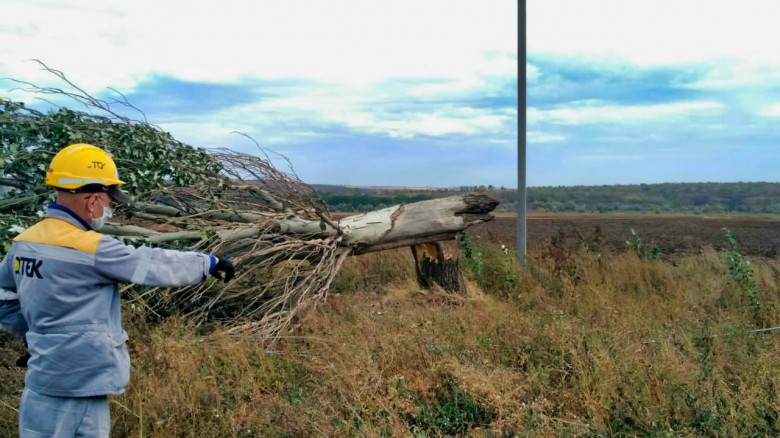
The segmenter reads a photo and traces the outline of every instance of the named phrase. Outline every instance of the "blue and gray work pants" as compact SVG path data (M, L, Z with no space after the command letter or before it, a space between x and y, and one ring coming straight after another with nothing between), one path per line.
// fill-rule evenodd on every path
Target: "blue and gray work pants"
M39 394L25 387L21 399L19 421L19 438L36 438L49 437L58 438L89 437L102 438L109 437L111 423L107 397L103 396L70 398L71 397L55 397Z

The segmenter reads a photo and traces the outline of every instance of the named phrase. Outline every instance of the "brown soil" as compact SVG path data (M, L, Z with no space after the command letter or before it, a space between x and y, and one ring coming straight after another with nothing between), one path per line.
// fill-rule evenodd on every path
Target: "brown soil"
M639 214L633 215L560 213L562 214L529 214L527 224L527 244L529 248L547 243L554 237L561 237L574 242L582 242L592 246L600 241L611 248L621 250L627 247L626 243L633 228L645 245L657 245L662 253L668 254L697 252L707 246L722 250L726 245L722 229L727 227L732 231L738 243L740 252L746 255L772 257L780 256L780 217L721 216L667 215ZM499 213L493 222L478 225L470 229L472 234L514 247L517 239L517 216Z

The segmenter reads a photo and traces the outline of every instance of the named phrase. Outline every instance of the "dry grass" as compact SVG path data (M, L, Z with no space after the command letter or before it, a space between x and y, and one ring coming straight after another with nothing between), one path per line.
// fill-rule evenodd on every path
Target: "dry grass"
M481 244L483 273L470 273L468 296L420 291L415 282L410 251L401 250L350 258L325 302L303 314L293 334L282 341L276 354L268 354L262 340L209 334L184 320L169 320L160 325L146 326L141 315L126 313L132 341L133 377L125 395L112 399L114 436L197 437L256 436L529 436L775 436L780 434L777 363L780 356L780 333L751 333L753 317L747 298L730 280L722 255L711 250L669 261L645 261L632 253L600 254L555 244L533 249L527 271L518 270L496 246ZM766 318L776 320L780 291L780 260L753 260ZM9 372L0 377L17 385L2 392L1 402L15 407L22 375ZM6 427L4 435L15 436L15 411L0 405L0 427Z

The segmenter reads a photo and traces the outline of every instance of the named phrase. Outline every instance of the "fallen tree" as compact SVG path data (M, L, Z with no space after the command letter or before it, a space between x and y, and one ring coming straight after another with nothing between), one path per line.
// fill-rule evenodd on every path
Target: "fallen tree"
M199 322L215 320L230 321L231 333L250 333L274 339L294 319L296 313L325 295L345 259L349 256L450 239L471 225L490 220L497 201L480 192L397 206L335 220L320 197L292 171L279 171L266 150L257 145L258 156L222 149L202 150L182 143L148 122L129 119L123 111L135 110L120 93L110 99L96 99L73 84L60 72L41 65L67 83L69 89L44 88L22 82L29 92L67 97L85 106L89 112L61 108L44 113L27 108L22 102L0 100L0 159L2 163L0 210L0 235L7 246L10 238L39 219L46 203L54 196L43 184L44 170L55 153L67 144L82 142L97 144L114 155L127 189L137 197L133 206L120 209L120 219L101 230L132 243L208 252L231 258L238 267L238 277L226 286L212 280L199 285L175 289L127 287L125 291L132 303L142 304L148 312L162 316L173 314L185 315Z

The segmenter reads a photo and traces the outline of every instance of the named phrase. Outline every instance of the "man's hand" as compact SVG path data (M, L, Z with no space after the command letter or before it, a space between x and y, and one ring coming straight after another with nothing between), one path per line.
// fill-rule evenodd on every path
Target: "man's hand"
M217 262L214 268L211 273L211 276L224 281L226 283L231 280L234 276L235 272L235 267L230 261L225 258L221 258L217 257ZM224 280L222 274L224 271Z

